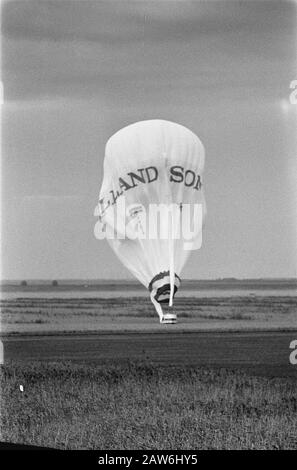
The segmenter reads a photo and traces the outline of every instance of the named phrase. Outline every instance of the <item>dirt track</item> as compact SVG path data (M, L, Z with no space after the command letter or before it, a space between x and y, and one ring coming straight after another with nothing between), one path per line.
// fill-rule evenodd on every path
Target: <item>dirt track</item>
M4 361L59 361L66 360L88 362L98 362L130 360L147 360L154 363L168 365L183 365L241 368L251 373L272 376L293 376L297 378L297 367L290 364L289 360L291 340L297 339L297 329L290 332L273 331L259 332L177 332L171 331L160 333L131 332L94 334L48 335L22 335L3 337L4 355Z

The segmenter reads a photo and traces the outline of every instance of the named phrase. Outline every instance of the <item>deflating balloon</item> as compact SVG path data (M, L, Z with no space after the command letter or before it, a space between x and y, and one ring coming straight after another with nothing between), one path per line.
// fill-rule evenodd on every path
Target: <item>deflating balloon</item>
M174 296L180 286L181 272L192 250L200 248L202 239L202 226L206 211L206 207L202 184L202 177L204 166L204 148L199 138L187 128L178 124L162 120L148 120L129 125L113 135L106 144L103 181L95 214L99 219L95 227L95 235L99 238L106 238L117 256L128 269L148 290L161 322L174 322L176 315L163 315L162 304L172 305Z

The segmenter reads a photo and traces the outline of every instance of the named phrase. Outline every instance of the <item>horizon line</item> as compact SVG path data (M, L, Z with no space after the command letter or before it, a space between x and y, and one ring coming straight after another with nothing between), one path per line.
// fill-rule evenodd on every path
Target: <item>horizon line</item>
M60 282L81 282L79 281L88 282L113 282L136 283L142 285L137 279L113 278L15 278L11 279L0 279L0 283L11 282L20 282L24 281L31 282L51 282L55 281ZM257 281L261 280L263 281L282 280L280 281L296 280L297 282L297 277L255 277L235 277L231 276L229 277L207 278L186 278L182 279L183 282L210 281L220 281L224 280L241 281Z

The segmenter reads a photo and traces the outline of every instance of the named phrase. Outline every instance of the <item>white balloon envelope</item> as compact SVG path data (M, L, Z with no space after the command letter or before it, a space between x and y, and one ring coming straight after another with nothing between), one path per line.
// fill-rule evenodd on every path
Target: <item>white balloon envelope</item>
M109 139L106 145L104 165L104 177L95 214L99 219L95 227L95 236L100 239L106 238L119 259L140 282L149 289L151 298L162 323L175 323L176 317L175 313L163 314L161 303L173 305L173 298L180 285L181 272L192 250L200 249L202 241L202 230L206 209L202 180L204 165L204 148L199 138L184 126L164 120L149 120L135 123L120 130Z

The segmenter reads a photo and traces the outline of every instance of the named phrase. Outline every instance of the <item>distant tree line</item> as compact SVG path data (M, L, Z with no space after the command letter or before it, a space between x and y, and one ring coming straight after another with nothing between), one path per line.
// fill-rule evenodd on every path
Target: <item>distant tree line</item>
M28 284L26 280L22 280L20 284L22 286L27 286ZM52 282L52 286L58 286L58 282L57 280L53 280Z

